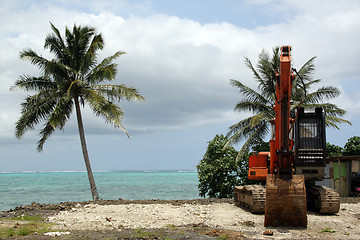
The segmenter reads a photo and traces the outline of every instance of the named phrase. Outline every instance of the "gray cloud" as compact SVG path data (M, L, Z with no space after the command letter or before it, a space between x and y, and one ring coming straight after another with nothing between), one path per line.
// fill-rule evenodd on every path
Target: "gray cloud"
M57 5L48 1L24 2L12 1L3 3L0 13L1 26L0 31L0 80L0 131L3 145L7 139L14 144L14 124L20 114L20 103L28 93L8 91L20 74L38 74L37 68L19 59L19 50L29 47L48 57L52 56L43 49L43 41L47 34L51 32L49 21L53 22L63 33L65 25L71 27L74 23L95 26L105 37L105 50L99 54L99 60L119 50L128 52L118 59L118 72L116 83L122 83L137 88L146 99L145 103L120 103L126 114L123 125L135 136L150 135L164 131L188 131L222 125L223 129L245 116L231 111L241 97L235 88L229 85L229 79L237 79L254 88L256 84L252 77L251 71L245 67L243 59L246 55L256 64L258 55L263 48L269 51L275 46L285 44L293 45L294 67L299 68L312 56L317 56L315 77L323 79L322 85L334 85L342 89L343 95L334 102L348 111L355 129L359 128L360 96L351 86L359 79L358 67L360 63L358 40L360 36L360 5L358 1L349 1L345 4L340 1L328 1L320 7L320 3L308 0L299 2L289 1L274 2L274 1L257 1L258 6L292 12L281 21L277 19L269 24L248 29L226 22L201 23L195 19L189 19L157 13L147 1L132 3L128 1L91 1L79 1L74 5L69 1L59 1ZM95 136L101 134L124 137L100 118L96 118L87 107L84 111L84 120L87 134ZM74 115L65 130L55 135L56 140L78 134ZM334 138L334 141L342 142L354 134L352 130L344 130L342 139ZM37 139L36 133L30 133L25 139Z

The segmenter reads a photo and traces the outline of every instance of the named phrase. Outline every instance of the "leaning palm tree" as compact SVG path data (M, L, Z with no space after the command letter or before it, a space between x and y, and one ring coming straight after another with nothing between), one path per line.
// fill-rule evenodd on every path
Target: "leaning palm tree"
M227 135L229 139L226 145L245 141L239 153L239 155L247 151L259 140L263 141L269 132L270 126L270 120L275 117L275 113L273 107L275 101L276 79L276 72L278 71L280 62L280 47L275 47L271 56L264 50L260 53L258 63L255 68L249 59L245 57L245 64L252 72L256 81L258 82L258 91L254 90L237 80L231 80L230 83L233 86L238 88L244 98L236 104L234 110L242 112L251 111L253 115L242 120L231 126ZM340 95L340 90L332 86L319 87L315 92L309 92L315 84L319 83L321 79L313 79L315 68L314 61L316 57L313 57L304 64L300 69L297 76L294 80L291 98L291 110L293 114L300 103L302 107L307 108L322 107L326 113L326 127L333 127L339 129L337 124L344 123L352 124L348 121L341 118L345 113L344 110L331 103L324 103L323 100L331 99Z
M63 129L75 107L82 150L90 184L93 200L97 200L99 198L89 159L85 138L81 109L87 103L97 116L103 116L106 121L123 130L128 134L121 123L124 113L114 102L122 100L144 100L135 88L129 88L124 85L106 84L100 84L106 81L111 81L115 79L117 63L112 62L126 52L118 51L113 55L104 59L98 64L97 59L97 51L103 49L104 42L101 34L97 34L94 28L88 27L74 26L71 32L66 26L64 39L56 27L50 22L53 32L46 37L44 47L54 55L54 59L48 60L30 49L25 50L20 53L20 57L29 61L41 70L40 76L34 76L22 75L11 89L21 89L27 91L31 91L36 94L28 96L22 104L21 116L16 123L16 137L21 138L26 131L33 130L38 123L45 122L40 132L41 137L38 143L37 150L42 152L44 143L56 129Z

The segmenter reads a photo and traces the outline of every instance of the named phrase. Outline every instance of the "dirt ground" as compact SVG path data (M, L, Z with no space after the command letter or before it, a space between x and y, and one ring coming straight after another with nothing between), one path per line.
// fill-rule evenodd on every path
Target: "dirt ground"
M152 239L360 239L360 204L359 198L342 199L339 213L330 215L322 215L308 211L308 228L282 227L263 227L264 214L252 214L245 209L237 207L229 200L210 199L161 201L162 200L132 201L121 200L117 201L100 201L95 204L91 202L73 203L64 203L56 205L34 204L27 206L22 206L10 211L0 213L0 217L4 218L25 213L45 216L49 222L54 223L52 227L55 232L59 231L62 235L55 237L40 234L16 239ZM0 224L16 224L5 221L1 221Z

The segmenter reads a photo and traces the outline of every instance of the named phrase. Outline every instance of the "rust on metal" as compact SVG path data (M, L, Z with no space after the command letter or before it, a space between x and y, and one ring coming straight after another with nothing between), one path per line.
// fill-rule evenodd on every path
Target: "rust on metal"
M234 191L234 201L235 205L244 207L249 209L253 213L264 213L265 211L265 189L266 188L261 185L247 185L243 186L235 186Z
M311 186L307 187L307 194L308 208L314 211L318 212L322 214L331 214L338 213L340 208L340 198L339 193L337 193L335 189L330 188L323 186Z
M289 179L285 179L279 178L277 174L268 174L266 181L266 191L265 214L265 219L264 226L298 226L307 227L307 212L306 197L305 180L303 175L293 175L293 177Z

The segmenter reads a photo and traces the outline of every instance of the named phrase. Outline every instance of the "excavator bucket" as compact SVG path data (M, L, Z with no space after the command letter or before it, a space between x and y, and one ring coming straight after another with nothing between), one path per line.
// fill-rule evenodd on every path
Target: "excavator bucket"
M295 175L290 179L286 180L281 178L276 174L268 174L266 181L266 191L265 214L265 219L264 226L298 226L307 227L307 210L306 197L305 180L303 175Z

